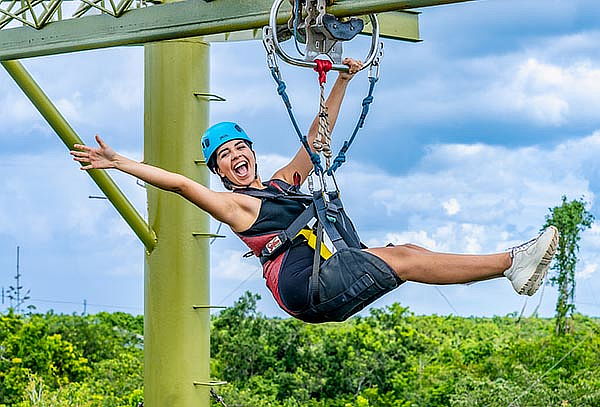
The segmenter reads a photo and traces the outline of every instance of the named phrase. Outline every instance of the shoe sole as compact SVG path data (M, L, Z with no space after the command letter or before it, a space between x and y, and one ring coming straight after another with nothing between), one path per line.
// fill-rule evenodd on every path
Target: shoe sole
M546 251L543 256L535 271L519 291L518 294L531 296L534 295L544 280L549 269L550 265L558 246L559 240L559 231L553 226L549 226L553 231L553 236Z

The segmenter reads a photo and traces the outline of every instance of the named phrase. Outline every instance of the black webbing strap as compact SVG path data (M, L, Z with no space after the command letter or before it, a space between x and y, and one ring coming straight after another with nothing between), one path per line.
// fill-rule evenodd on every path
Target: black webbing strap
M349 247L344 241L343 237L339 232L335 225L335 221L337 221L337 210L326 203L321 193L318 191L313 193L313 198L315 205L316 213L319 224L323 226L325 232L337 250L345 249Z
M251 196L253 197L277 200L278 199L287 199L296 200L301 202L307 205L312 202L312 196L298 193L294 193L290 191L286 191L286 194L277 194L266 190L254 189L248 189L237 189L233 191L233 192Z
M313 304L318 304L319 300L319 276L321 261L320 248L322 243L323 237L323 227L321 223L318 223L316 233L316 243L314 253L312 272L310 279L310 297Z
M363 248L359 236L352 222L346 213L338 193L336 192L329 192L329 198L330 200L329 207L335 207L336 215L336 221L333 223L347 245L354 248Z
M313 197L316 207L318 222L323 225L325 232L330 239L337 250L345 249L349 247L358 248L362 247L357 233L352 223L346 214L338 194L334 192L329 193L329 197L334 199L327 203L319 192L315 192Z

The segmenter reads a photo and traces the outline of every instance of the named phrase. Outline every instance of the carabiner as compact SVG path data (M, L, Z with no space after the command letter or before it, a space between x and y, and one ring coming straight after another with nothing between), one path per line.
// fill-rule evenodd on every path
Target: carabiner
M380 64L382 59L383 59L384 53L384 43L380 41L379 46L376 55L373 60L373 61L369 67L368 77L373 78L377 80L379 79Z

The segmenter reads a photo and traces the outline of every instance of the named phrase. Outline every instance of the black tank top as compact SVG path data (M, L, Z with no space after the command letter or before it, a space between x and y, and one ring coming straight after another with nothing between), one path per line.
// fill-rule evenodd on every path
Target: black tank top
M312 270L314 252L303 239L296 239L293 245L287 252L280 271L278 288L280 296L286 307L291 311L299 311L305 309L308 304L309 280ZM304 211L305 207L299 200L285 199L285 191L291 189L295 192L300 189L291 186L282 180L274 179L263 183L267 191L282 196L276 200L261 198L261 205L257 219L251 227L244 231L237 234L248 237L267 234L280 230L284 230ZM242 193L246 190L255 188L236 189L236 193Z

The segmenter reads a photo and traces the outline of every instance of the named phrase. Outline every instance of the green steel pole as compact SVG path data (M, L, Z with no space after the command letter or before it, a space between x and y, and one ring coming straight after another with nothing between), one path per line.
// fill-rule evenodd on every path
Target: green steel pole
M159 239L154 251L146 255L145 272L145 291L144 358L145 364L144 407L209 407L209 332L210 328L209 301L209 246L206 232L210 226L207 214L177 195L148 187L149 222ZM207 186L209 182L208 171L202 159L200 136L206 128L209 118L208 101L193 94L209 92L209 45L197 39L187 39L145 44L145 159L148 163L186 176Z
M72 149L74 144L85 144L79 137L47 96L19 61L14 60L0 62L15 81L68 148ZM148 252L152 251L156 243L156 236L145 221L128 200L107 173L103 170L92 170L87 172L144 244Z

